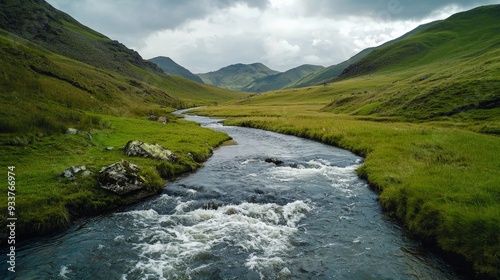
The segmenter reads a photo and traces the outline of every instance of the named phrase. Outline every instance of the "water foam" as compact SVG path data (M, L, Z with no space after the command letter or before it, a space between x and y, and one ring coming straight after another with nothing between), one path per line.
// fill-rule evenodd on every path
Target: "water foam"
M327 179L331 182L332 187L349 195L355 195L352 188L353 182L358 180L355 170L359 167L359 163L344 167L340 167L333 165L328 160L318 159L314 160L311 160L303 164L298 164L294 167L288 166L279 166L269 169L268 176L271 180L276 180L280 182L287 182L306 179L313 177L321 176Z
M59 272L59 276L63 279L69 279L67 275L69 273L71 273L71 271L67 266L63 265L63 267L62 265Z
M166 275L182 275L187 276L195 271L204 269L208 266L202 266L192 269L188 267L190 260L203 258L216 246L227 246L248 254L245 265L247 268L258 272L268 267L284 263L282 258L291 247L290 238L297 230L298 223L312 208L309 202L295 201L282 206L271 203L266 204L242 203L238 205L229 205L213 209L196 209L188 212L184 211L191 202L179 202L172 215L163 215L152 209L131 211L121 214L131 216L135 221L133 225L138 228L131 229L135 234L132 244L139 252L140 259L130 273L132 276L137 274L147 277L165 279ZM116 240L123 241L123 237Z

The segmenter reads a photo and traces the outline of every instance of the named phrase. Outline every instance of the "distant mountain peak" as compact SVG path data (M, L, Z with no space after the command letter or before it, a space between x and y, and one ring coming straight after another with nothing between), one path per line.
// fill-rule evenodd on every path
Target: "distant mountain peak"
M203 80L205 83L229 89L241 91L254 92L261 92L269 90L280 89L286 87L300 79L316 71L323 69L323 66L305 65L299 66L282 73L271 69L262 63L258 62L250 64L236 63L222 68L216 71L202 74L198 74Z
M177 63L169 57L163 56L159 56L148 60L159 66L165 73L180 76L202 84L204 83L202 79L185 68Z

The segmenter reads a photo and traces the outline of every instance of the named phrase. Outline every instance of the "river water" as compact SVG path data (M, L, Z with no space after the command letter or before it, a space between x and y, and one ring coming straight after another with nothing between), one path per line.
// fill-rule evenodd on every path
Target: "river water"
M374 194L363 180L357 178L355 170L364 160L347 151L300 138L254 129L222 126L216 120L203 117L187 116L207 127L228 133L239 145L220 147L199 171L193 174L168 183L163 194L114 213L82 221L62 234L32 241L18 248L16 263L17 274L7 273L6 267L0 274L6 273L6 279L464 279L435 255L410 238L401 228L385 217ZM268 157L275 157L283 161L281 165L265 162ZM5 252L0 258L5 268Z

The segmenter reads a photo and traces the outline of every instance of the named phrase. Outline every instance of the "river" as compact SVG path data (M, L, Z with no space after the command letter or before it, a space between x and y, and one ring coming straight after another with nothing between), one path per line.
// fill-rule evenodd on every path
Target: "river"
M81 221L62 234L34 240L18 248L16 262L17 274L7 274L6 279L256 279L465 279L439 258L410 237L405 231L384 215L377 200L377 195L370 190L366 182L358 178L355 171L364 159L347 151L300 138L254 129L223 126L213 119L195 116L186 117L207 127L228 133L239 145L219 147L203 167L196 172L168 183L162 194L117 212ZM279 165L265 160L274 157L284 162ZM0 259L5 262L5 253Z

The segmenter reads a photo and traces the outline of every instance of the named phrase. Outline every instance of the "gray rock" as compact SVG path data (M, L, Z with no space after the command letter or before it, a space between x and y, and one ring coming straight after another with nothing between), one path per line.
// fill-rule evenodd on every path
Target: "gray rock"
M88 171L86 166L71 166L63 171L61 175L62 177L67 178L73 180L75 180L77 175L83 171L82 175L83 177L85 172L85 175L86 173L86 172L92 174L92 172ZM84 176L89 176L87 175L86 175Z
M133 156L146 157L173 162L178 160L177 156L171 151L157 144L146 143L136 140L132 140L127 143L124 149L127 156Z
M67 169L63 171L61 175L61 176L65 178L69 178L73 177L73 172L69 169Z
M119 194L124 195L134 191L139 190L144 188L144 180L139 174L140 169L136 165L124 160L120 161L104 167L99 171L97 177L101 187Z
M66 134L71 135L76 135L78 132L78 130L74 128L68 128L66 132Z
M168 123L168 119L166 117L162 116L158 118L158 122L165 124Z
M147 119L147 120L156 121L157 119L157 118L154 114L150 114Z

